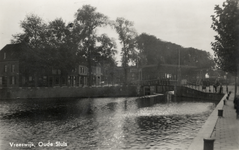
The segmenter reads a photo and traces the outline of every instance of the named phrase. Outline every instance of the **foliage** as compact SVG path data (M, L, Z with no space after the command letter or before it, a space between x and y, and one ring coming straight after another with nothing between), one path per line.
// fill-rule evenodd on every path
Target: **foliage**
M122 44L122 49L121 53L122 59L122 65L124 69L125 79L125 83L127 83L127 67L128 67L130 62L136 62L137 58L137 52L135 48L136 48L136 40L137 34L133 27L133 22L127 20L123 18L117 18L115 23L114 26L119 36L120 43Z
M21 59L24 65L29 69L24 71L39 74L44 70L59 69L63 72L67 72L75 68L77 64L87 62L89 70L89 75L91 75L91 66L94 65L99 64L102 60L107 61L110 63L114 63L112 58L116 52L116 45L115 41L104 34L99 36L96 33L96 28L107 25L108 18L104 15L100 13L96 12L96 8L89 5L85 5L80 9L78 9L75 15L75 19L73 23L66 24L60 17L46 24L39 16L33 14L29 15L22 21L20 25L24 32L12 36L13 37L12 43L26 43L33 51L25 53L20 56L24 59Z
M180 52L180 64L183 65L196 66L199 68L210 68L214 66L213 59L209 52L204 51L193 48L184 48L179 45L173 43L167 42L161 40L156 38L155 36L146 34L145 32L137 37L137 48L139 49L140 53L139 52L140 58L140 64L143 65L148 64L146 65L157 64L172 64L177 65L179 62L179 50Z
M162 50L166 48L166 47L165 43L160 43L160 40L156 38L157 37L150 35L146 35L148 34L144 33L137 37L137 47L139 50L140 59L139 61L140 65L144 65L149 64L147 65L154 64L166 63L164 58L162 55ZM166 53L163 54L166 56Z
M47 26L39 16L32 14L27 16L26 17L23 21L21 21L20 25L24 32L25 33L21 33L14 35L13 34L13 38L12 43L19 43L24 42L28 44L31 48L43 48L45 43L45 35L47 27Z
M237 73L237 69L238 61L237 62L239 43L239 16L238 1L230 0L226 0L221 7L217 4L214 9L216 14L211 16L213 21L212 26L211 26L213 30L217 32L217 34L215 37L215 41L211 43L215 56L215 61L218 66L218 67L227 72L229 72L235 75Z
M75 36L74 36L77 41L79 49L79 55L82 55L86 60L88 65L89 85L93 84L92 83L92 76L91 78L92 70L92 65L96 65L97 64L103 59L110 58L115 54L116 50L115 42L106 35L97 36L96 31L97 27L101 27L107 25L108 21L108 18L104 15L98 12L96 12L96 8L89 5L84 5L82 8L78 9L76 14L75 15L73 34L74 32Z
M62 20L63 19L56 19L52 21L47 24L39 17L35 15L29 15L21 22L21 26L25 32L14 35L13 38L12 43L26 43L32 50L32 52L28 52L20 56L27 59L21 59L25 66L29 69L24 71L27 73L39 74L46 70L51 70L52 68L57 69L61 69L63 73L75 68L74 64L76 60L76 45L71 41L72 37L71 33L68 28Z

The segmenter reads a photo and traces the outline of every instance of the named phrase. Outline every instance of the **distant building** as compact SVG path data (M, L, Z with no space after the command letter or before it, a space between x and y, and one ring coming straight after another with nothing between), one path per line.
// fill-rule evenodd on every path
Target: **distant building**
M139 80L139 69L135 66L129 66L127 69L127 84L134 85L138 84ZM115 80L117 84L123 84L124 82L125 75L124 72L124 68L122 67L117 67L116 70L115 76Z
M87 86L88 84L88 67L87 69L86 65L79 65L78 71L79 77L79 86Z
M131 66L129 67L128 68L128 79L127 79L129 83L129 84L134 85L138 84L139 82L139 68L136 66Z
M30 68L25 67L23 62L29 61L27 58L31 58L30 53L34 53L33 49L25 44L21 43L22 44L9 44L4 47L0 52L0 88L21 87L43 87L66 86L70 86L74 87L77 86L82 87L88 85L88 67L84 64L75 64L76 67L70 71L66 72L62 72L62 70L54 68L49 69L37 68L33 69L38 70L39 74L27 73L24 72ZM101 66L92 66L93 82L94 85L100 85L102 76ZM27 56L25 60L23 58L22 56Z
M102 75L102 70L100 65L96 65L98 66L92 66L93 81L92 79L93 82L93 86L94 85L98 86L101 85L101 80L103 73Z
M29 47L24 44L7 44L0 52L0 88L11 87L17 87L21 84L23 84L20 81L22 77L21 76L21 72L22 70L18 67L20 67L20 63L18 58L19 54L23 53L25 51L29 51L30 49ZM32 78L28 79L30 80L31 79L32 81Z

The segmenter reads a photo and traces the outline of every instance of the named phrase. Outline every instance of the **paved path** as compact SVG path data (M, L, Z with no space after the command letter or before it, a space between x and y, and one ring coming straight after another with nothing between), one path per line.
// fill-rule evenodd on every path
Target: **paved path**
M214 150L239 150L239 118L237 118L236 109L235 111L233 102L234 98L234 86L229 86L228 90L232 92L229 98L229 100L226 100L226 105L223 104L223 100L226 99L227 94L223 97L215 109L206 121L205 123L200 130L198 134L194 139L190 146L189 146L188 150L203 150L204 144L203 139L215 139L214 146ZM218 117L218 111L219 109L223 109L223 117Z
M215 138L214 146L214 150L239 150L239 117L237 120L237 116L235 111L233 102L234 98L234 89L231 89L232 92L229 98L230 99L226 101L226 105L224 105L223 110L223 117L219 117L216 126L216 130L214 135L213 138Z
M217 122L218 118L218 110L223 108L224 104L223 101L226 97L227 95L225 94L223 98L220 101L217 106L210 115L202 127L199 131L197 135L193 140L189 147L188 146L188 150L203 150L204 148L204 139L210 139L214 132L213 132Z

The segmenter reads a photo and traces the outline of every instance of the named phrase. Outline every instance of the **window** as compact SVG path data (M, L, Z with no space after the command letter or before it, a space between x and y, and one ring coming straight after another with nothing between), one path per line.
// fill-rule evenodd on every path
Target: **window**
M6 52L4 52L4 58L2 59L6 59Z
M55 84L58 85L59 85L59 77L56 77L55 80Z
M7 72L7 65L5 65L4 68L4 72Z
M29 81L32 81L32 76L29 76Z
M12 65L11 69L13 69L10 71L15 72L15 65Z
M15 83L15 77L13 75L11 79L11 84L14 85Z
M72 77L68 76L68 85L72 84L71 83L71 78Z
M85 68L84 67L80 67L80 72L79 70L80 74L84 74L85 72Z
M2 77L0 77L0 85L2 85Z

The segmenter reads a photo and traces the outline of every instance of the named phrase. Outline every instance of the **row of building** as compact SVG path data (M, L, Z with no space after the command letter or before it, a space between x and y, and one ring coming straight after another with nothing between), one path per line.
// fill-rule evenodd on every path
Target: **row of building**
M87 65L84 63L76 65L74 69L64 74L60 69L50 68L52 69L47 68L42 70L40 74L28 74L24 73L28 68L21 62L26 61L19 58L23 55L28 55L29 51L32 51L30 47L22 43L17 44L9 44L2 48L0 52L0 88L19 87L49 87L62 86L79 87L83 87L88 85L88 73L89 73ZM106 84L120 84L123 79L123 74L119 74L123 70L120 67L112 70L107 70L109 69L100 65L92 66L92 82L93 86L102 86ZM30 72L32 71L27 71Z
M19 44L9 44L2 48L0 52L0 88L19 87L47 87L62 86L79 87L83 87L88 85L88 70L87 65L83 64L78 64L75 69L67 73L63 74L61 70L52 68L53 69L48 70L40 75L32 75L34 74L24 75L22 70L27 69L22 64L18 56L26 54L29 47L25 44ZM181 79L189 80L191 78L197 78L198 74L197 68L193 66L180 66L180 68L176 65L162 64L160 65L149 65L141 67L132 66L128 68L128 76L127 78L128 84L138 84L142 85L153 84L153 82L157 82L161 81L161 84L167 84L170 82L176 81L179 78L178 73L180 70ZM124 80L124 73L122 67L115 67L110 69L107 67L100 64L92 67L92 78L93 86L97 86L114 85L122 84Z

